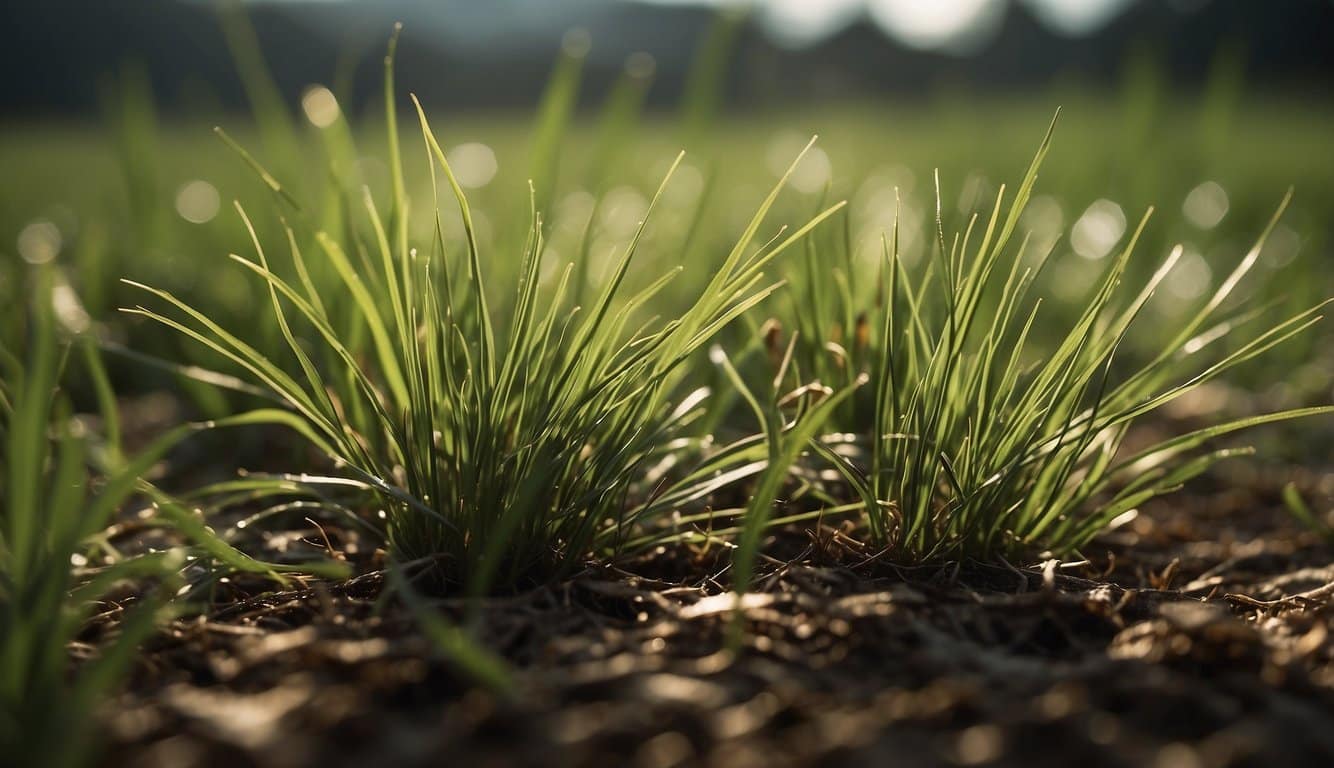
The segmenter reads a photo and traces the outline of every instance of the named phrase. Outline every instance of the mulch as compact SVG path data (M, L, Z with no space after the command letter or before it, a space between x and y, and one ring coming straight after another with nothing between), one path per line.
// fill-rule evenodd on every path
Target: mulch
M176 621L147 646L125 691L105 708L104 764L115 766L355 766L378 765L551 766L935 766L1334 766L1334 546L1295 524L1282 510L1277 490L1292 472L1258 466L1205 480L1187 494L1150 504L1136 521L1097 540L1083 563L954 563L902 568L858 544L849 521L775 531L754 589L743 601L745 635L739 653L727 650L733 611L725 551L676 547L586 571L562 583L486 600L476 613L475 634L519 669L517 693L503 698L477 688L435 653L404 608L383 596L384 575L365 550L366 574L340 585L306 580L283 590L237 577L214 589L211 611ZM325 546L327 532L310 527L284 539L293 546ZM1327 497L1334 474L1303 470L1302 483ZM463 601L439 600L435 607L459 622L466 621Z

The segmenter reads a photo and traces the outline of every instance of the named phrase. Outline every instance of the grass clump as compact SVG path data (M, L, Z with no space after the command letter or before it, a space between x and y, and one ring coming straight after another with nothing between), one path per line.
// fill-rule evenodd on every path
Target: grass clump
M1121 363L1117 348L1144 323L1142 311L1183 253L1178 245L1144 284L1127 291L1122 283L1144 221L1103 271L1074 322L1043 349L1029 343L1043 316L1029 289L1053 251L1031 256L1027 241L1016 242L1016 231L1051 139L1050 130L1008 208L1003 187L988 218L972 217L963 232L947 240L937 205L935 256L912 268L899 254L897 227L884 243L875 305L853 318L852 291L834 275L823 279L814 269L800 328L853 328L848 340L837 338L806 354L807 367L836 379L862 371L871 377L860 399L829 426L862 434L861 453L845 468L864 504L871 537L903 559L1061 555L1073 552L1149 499L1173 490L1217 461L1245 449L1197 450L1212 437L1267 422L1329 412L1329 407L1292 410L1217 424L1131 451L1122 450L1130 428L1144 416L1306 330L1319 320L1320 305L1268 325L1258 322L1261 312L1228 300L1252 267L1282 208L1256 244L1216 291L1166 332L1148 332L1165 343L1144 362Z
M147 289L177 310L172 316L142 307L132 310L175 328L231 360L291 412L286 420L335 461L340 480L379 495L384 535L398 559L429 565L442 581L477 594L563 574L596 556L615 552L666 508L711 489L710 475L749 459L747 451L721 451L678 483L645 487L650 466L680 458L682 427L698 415L707 391L682 392L683 365L722 328L768 296L778 285L765 279L764 267L836 209L835 205L796 231L754 248L756 235L787 177L778 182L691 306L673 320L643 316L678 268L631 296L621 295L646 225L642 222L587 307L574 306L573 264L543 281L544 227L535 203L531 206L518 280L501 313L493 309L468 201L420 107L417 111L434 193L434 237L420 250L412 246L392 99L387 101L393 198L389 215L383 218L368 192L363 199L365 220L339 237L317 228L286 228L295 281L279 275L250 226L257 260L232 257L264 281L288 354L276 360L166 291ZM465 232L464 253L448 254L438 200L441 175L457 204ZM335 284L319 288L298 243L307 238L337 275ZM670 170L649 207L649 215L671 176Z

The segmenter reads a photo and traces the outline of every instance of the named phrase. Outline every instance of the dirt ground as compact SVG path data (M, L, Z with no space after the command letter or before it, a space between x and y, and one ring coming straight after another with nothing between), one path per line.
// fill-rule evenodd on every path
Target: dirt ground
M755 590L745 601L746 641L737 656L725 651L730 612L725 557L684 547L585 572L567 582L487 602L480 613L480 637L520 669L518 694L501 699L473 687L434 654L403 607L379 599L384 576L376 570L340 586L308 582L283 592L241 579L218 586L208 618L181 618L147 648L126 692L105 709L107 766L465 765L470 766L931 766L1157 766L1334 765L1334 548L1284 514L1277 493L1291 472L1231 465L1183 495L1153 504L1135 522L1096 541L1086 562L992 565L959 562L904 570L848 538L849 522L775 533ZM325 534L312 525L269 543L323 547ZM1298 480L1310 493L1329 495L1334 473L1302 470ZM439 608L462 622L463 603L445 601ZM329 545L356 554L357 547L334 532Z

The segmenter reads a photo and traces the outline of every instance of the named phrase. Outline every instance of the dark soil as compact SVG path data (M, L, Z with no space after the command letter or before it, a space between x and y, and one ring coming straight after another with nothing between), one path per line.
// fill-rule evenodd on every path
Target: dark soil
M328 541L373 570L347 584L304 583L286 592L242 579L218 586L206 618L181 619L147 649L126 691L106 709L106 764L121 766L466 765L717 766L865 765L1165 766L1334 765L1334 548L1284 514L1276 492L1291 473L1233 467L1184 496L1170 498L1089 548L1090 562L897 568L858 545L838 526L780 531L772 538L756 591L745 599L745 648L736 656L725 651L731 605L723 556L681 548L581 574L565 583L485 603L478 635L521 670L518 694L502 699L477 689L436 656L403 607L380 597L384 575L374 569L374 556L333 534ZM310 525L279 542L294 547L326 546L323 532ZM1334 473L1299 475L1314 498L1329 499ZM462 622L463 604L445 601L439 608Z

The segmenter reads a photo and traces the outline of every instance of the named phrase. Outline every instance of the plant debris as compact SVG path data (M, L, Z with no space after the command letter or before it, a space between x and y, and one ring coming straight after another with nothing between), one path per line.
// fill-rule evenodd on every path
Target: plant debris
M111 764L128 766L365 764L566 765L1149 765L1175 766L1322 765L1334 758L1333 551L1319 537L1297 529L1278 506L1274 490L1258 487L1248 495L1199 493L1152 506L1133 524L1097 540L1086 563L997 566L970 562L901 568L872 557L845 535L846 522L779 530L770 537L752 590L740 603L747 631L741 651L729 652L726 633L737 600L725 590L725 558L673 547L522 594L485 599L476 637L519 668L519 690L507 698L475 688L436 656L405 610L382 596L384 575L228 599L203 617L180 619L143 656L127 692L104 710L113 741ZM462 623L463 601L446 599L438 608Z

